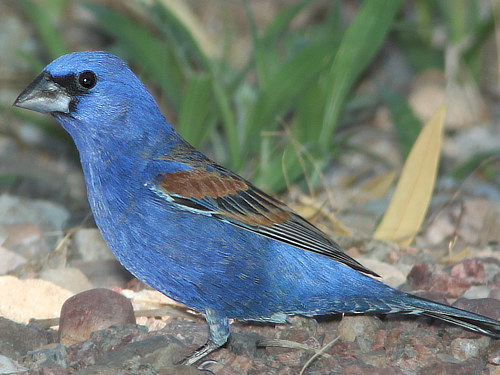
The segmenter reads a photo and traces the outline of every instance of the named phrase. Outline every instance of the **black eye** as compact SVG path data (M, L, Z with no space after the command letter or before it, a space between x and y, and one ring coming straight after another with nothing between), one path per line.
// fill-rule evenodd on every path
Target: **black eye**
M93 87L94 87L97 82L97 78L94 72L90 71L83 71L78 77L78 83L85 89L89 89Z

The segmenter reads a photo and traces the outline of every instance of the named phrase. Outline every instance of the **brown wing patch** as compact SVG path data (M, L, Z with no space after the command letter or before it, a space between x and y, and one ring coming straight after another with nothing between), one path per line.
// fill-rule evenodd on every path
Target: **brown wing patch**
M229 177L217 175L208 172L197 170L190 170L188 171L181 171L164 175L159 181L160 187L169 193L181 195L187 198L201 199L205 197L215 198L226 196L232 194L236 194L238 190L246 190L249 186L242 180L236 179Z
M254 205L253 206L251 201L247 201L245 202L253 207L252 212L245 211L245 215L239 215L238 213L224 212L225 216L231 219L236 220L248 225L255 226L272 226L276 224L281 224L289 220L291 216L288 210L278 206L268 200L267 196L259 195L258 206Z

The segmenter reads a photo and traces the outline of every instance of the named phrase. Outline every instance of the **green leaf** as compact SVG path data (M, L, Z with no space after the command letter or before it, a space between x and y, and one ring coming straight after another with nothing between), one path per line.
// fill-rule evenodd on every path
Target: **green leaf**
M267 87L269 80L273 73L280 64L278 59L278 55L274 44L289 26L292 21L305 6L311 3L311 0L305 0L285 8L274 18L266 28L261 38L257 33L257 28L253 19L250 8L246 1L248 15L250 20L250 28L253 40L255 51L255 64L258 77L259 86L263 88Z
M192 15L186 5L181 2L176 2L155 0L149 9L148 9L152 19L156 21L156 26L162 31L166 39L176 47L172 50L177 54L178 58L186 64L185 68L190 67L190 62L195 61L202 64L203 70L208 70L210 62L206 51L207 47L202 44L209 42L203 39L203 31L195 24L196 20L192 19Z
M116 38L117 42L116 48L121 56L141 67L141 72L149 79L162 87L164 94L168 97L169 103L174 109L178 110L180 105L182 90L185 79L184 72L175 58L171 49L167 49L162 41L153 35L143 27L117 11L95 4L88 3L87 6L99 20L101 25L112 35Z
M260 91L253 107L243 126L244 135L246 139L251 139L260 133L262 129L270 130L276 128L279 118L292 109L295 101L301 96L303 91L309 86L315 83L319 75L331 61L335 47L330 39L315 42L305 48L295 56L282 64L279 70L270 78L267 86Z
M324 115L322 123L322 131L319 141L323 147L327 148L330 142L348 94L356 80L376 53L385 38L393 23L394 18L403 2L399 0L371 0L364 2L355 18L345 32L336 56L329 72L325 78L325 82L328 89Z
M484 166L489 162L494 161L498 161L500 158L500 149L495 149L483 152L473 155L470 159L453 169L450 174L456 180L463 180L472 173L476 170ZM495 174L498 175L498 169Z
M55 20L57 20L53 13L60 13L67 4L68 0L60 1L62 0L52 2L51 6L30 0L18 0L18 3L33 25L45 49L48 53L50 59L54 59L68 52L60 32L55 25Z
M188 84L184 92L176 128L179 133L195 147L199 147L209 132L213 130L216 118L214 111L214 103L212 99L212 79L210 75L206 74L193 75L189 80Z
M396 130L399 141L399 145L404 158L406 158L410 151L421 130L420 122L414 114L407 101L401 96L386 86L378 85L378 90L387 105L391 115L393 124Z

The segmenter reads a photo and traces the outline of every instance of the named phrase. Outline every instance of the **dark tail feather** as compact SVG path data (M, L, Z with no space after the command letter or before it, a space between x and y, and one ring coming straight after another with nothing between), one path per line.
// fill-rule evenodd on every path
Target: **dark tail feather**
M422 314L426 316L431 317L450 323L460 326L472 331L490 336L500 340L500 323L486 317L476 314L477 318L473 318L456 315L449 315L437 312L423 312Z
M463 327L469 330L490 336L500 340L500 321L467 311L414 296L411 296L413 300L412 305L419 310L412 312L434 318Z

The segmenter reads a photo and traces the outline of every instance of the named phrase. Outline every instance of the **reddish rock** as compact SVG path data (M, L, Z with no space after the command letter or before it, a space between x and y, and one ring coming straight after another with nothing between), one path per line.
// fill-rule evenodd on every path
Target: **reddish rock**
M428 289L429 285L432 285L433 272L430 268L428 264L424 263L422 264L418 264L414 266L408 275L407 279L413 289L416 290L424 289L424 290Z
M500 319L500 301L496 299L490 298L473 299L459 298L453 304L453 306L459 308L495 319Z
M454 265L450 271L450 276L465 280L471 283L476 283L487 282L489 278L485 271L484 266L481 260L477 259L467 259L460 263Z
M59 341L64 345L68 346L81 341L87 340L92 332L103 329L116 324L135 324L135 318L131 302L125 297L111 290L99 288L86 291L78 294L68 299L63 305L61 311L59 331Z

